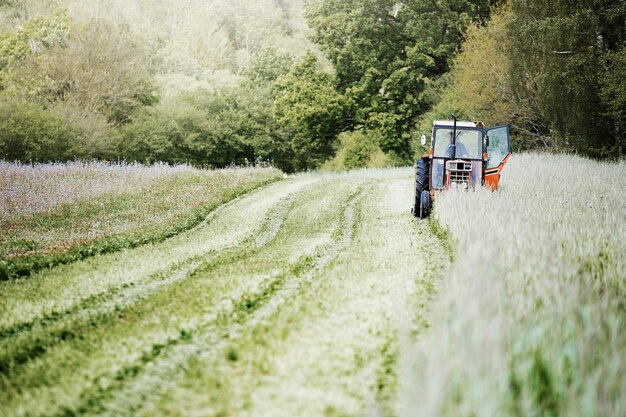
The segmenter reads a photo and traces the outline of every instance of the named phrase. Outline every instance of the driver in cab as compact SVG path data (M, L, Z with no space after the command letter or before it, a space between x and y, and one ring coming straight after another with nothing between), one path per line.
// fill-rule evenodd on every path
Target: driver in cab
M449 158L456 157L468 157L469 153L463 143L459 142L454 143L454 137L453 132L448 132L448 139L449 143L447 146L445 153L445 157ZM456 146L456 153L453 151Z

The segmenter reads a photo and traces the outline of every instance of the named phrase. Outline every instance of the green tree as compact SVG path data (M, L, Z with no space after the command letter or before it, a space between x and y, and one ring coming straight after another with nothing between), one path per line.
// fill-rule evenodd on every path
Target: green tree
M342 148L343 152L343 167L346 169L362 168L367 166L375 152L381 150L375 141L373 135L359 131L354 133L346 140L345 140Z
M184 161L199 165L223 166L250 163L260 160L269 161L286 171L293 171L293 153L289 139L277 122L272 107L276 92L274 84L278 78L287 74L293 61L292 57L268 48L260 52L242 74L243 79L239 85L216 90L198 89L179 95L174 99L153 108L148 108L139 112L131 123L123 129L124 138L123 153L126 159L151 163L155 161L180 162Z
M507 123L514 128L514 147L518 149L549 146L545 136L549 131L541 107L531 94L530 88L514 88L511 82L511 73L514 69L511 54L511 42L509 30L513 15L510 5L505 4L492 12L490 19L485 25L476 24L469 27L460 53L454 58L452 70L443 79L444 87L437 98L435 106L423 116L422 131L429 131L432 125L432 119L449 118L452 112L461 118L472 120L481 120L489 125Z
M58 43L40 51L31 51L19 59L14 61L4 69L3 81L6 93L12 97L40 103L47 106L58 101L70 102L80 108L105 115L109 122L118 126L127 122L132 112L138 108L156 101L155 90L151 80L151 73L148 61L142 49L123 28L115 27L102 21L93 20L72 35L64 44ZM41 20L35 17L35 22L29 21L30 26Z
M438 1L412 0L400 2L393 0L318 0L310 3L306 15L310 25L315 31L313 38L335 66L338 82L338 91L355 103L357 110L352 118L352 127L364 126L381 133L381 148L387 152L392 151L407 158L411 156L410 143L411 132L417 119L431 104L425 94L427 84L449 70L450 62L461 42L467 25L474 20L484 19L489 13L489 0L442 0Z
M615 59L624 49L626 38L624 19L626 15L626 3L607 0L587 0L582 2L571 0L512 0L513 19L509 27L514 65L510 76L518 94L534 99L540 105L547 124L553 132L574 149L595 156L621 156L624 152L623 125L625 108L619 109L619 88L612 89L610 80L624 78L626 71L623 60Z
M317 167L334 153L334 143L338 134L345 129L346 125L349 121L351 110L350 102L336 90L336 78L331 74L320 70L315 56L309 52L300 63L294 66L288 74L278 80L276 85L277 93L274 103L276 117L278 122L283 128L290 141L290 147L294 154L294 168L298 170L309 169Z
M175 109L165 106L159 106L151 108L144 109L136 114L132 122L124 126L122 130L122 141L119 151L122 157L128 161L136 161L148 164L160 161L173 164L187 161L181 149L185 134L191 132L185 132L179 120L183 116L173 113Z
M35 162L66 161L74 156L72 150L76 137L74 132L70 130L62 118L34 103L2 99L0 101L0 158L8 161Z
M296 169L294 162L294 153L288 128L283 127L278 121L273 108L276 99L281 90L277 85L278 80L288 75L294 64L294 55L282 53L274 48L265 48L257 54L252 62L243 72L244 79L240 85L239 94L247 113L246 120L253 121L257 126L253 136L247 139L255 152L255 159L271 162L275 166L286 172L292 172Z
M272 47L261 49L251 62L241 73L244 77L243 84L248 88L252 88L271 85L281 77L287 75L294 63L294 58L292 54L287 53L283 53Z
M164 161L172 163L187 162L201 166L224 167L233 164L242 164L247 160L253 161L254 157L253 149L246 141L250 134L250 123L245 117L245 113L238 108L238 98L231 89L214 92L203 90L198 90L182 95L172 102L152 109L145 109L127 126L123 129L124 141L124 156L128 159L151 163L157 161Z
M617 154L623 156L626 152L626 146L624 137L626 125L626 48L623 47L616 51L610 52L605 56L604 61L606 71L600 79L600 96L606 107L606 116L613 121L614 135L616 139Z
M37 16L25 22L22 27L14 32L5 33L0 35L0 71L8 66L17 62L21 62L29 56L58 46L65 47L69 44L69 40L74 28L72 20L67 13L61 12L51 17Z

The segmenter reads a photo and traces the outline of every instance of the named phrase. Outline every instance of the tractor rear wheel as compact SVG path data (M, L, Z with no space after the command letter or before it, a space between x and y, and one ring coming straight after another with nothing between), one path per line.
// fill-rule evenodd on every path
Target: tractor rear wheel
M416 172L414 204L412 210L412 212L416 217L425 218L421 216L421 211L422 191L429 191L429 167L430 163L429 159L425 158L420 158L416 164Z

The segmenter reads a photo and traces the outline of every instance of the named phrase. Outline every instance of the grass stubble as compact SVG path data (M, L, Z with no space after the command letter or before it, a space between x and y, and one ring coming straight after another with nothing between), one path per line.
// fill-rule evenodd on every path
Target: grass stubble
M289 179L237 200L219 209L203 225L163 242L94 257L33 274L28 278L0 283L3 293L0 350L0 412L8 416L119 415L191 415L274 414L283 389L285 366L294 368L293 376L312 372L310 387L293 392L281 408L286 415L297 410L302 416L309 403L308 415L316 415L321 408L327 415L343 415L368 408L390 408L398 327L406 313L394 299L400 294L406 302L414 292L413 268L396 277L393 291L383 282L376 283L393 244L414 255L417 249L403 244L418 242L414 229L418 226L405 209L410 186L406 170L398 171L353 173L346 175L304 175ZM384 230L374 224L381 219L402 234L368 248ZM299 360L303 347L319 354L306 362ZM363 267L352 273L346 263ZM359 328L351 329L353 321L361 321ZM392 182L391 194L384 179ZM353 381L365 377L368 383Z

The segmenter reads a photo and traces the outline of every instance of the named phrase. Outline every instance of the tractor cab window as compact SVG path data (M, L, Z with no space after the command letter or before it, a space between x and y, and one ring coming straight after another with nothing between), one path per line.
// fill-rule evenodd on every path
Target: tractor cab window
M452 158L454 154L456 158L478 159L482 158L482 135L480 130L457 129L456 134L456 141L454 146L453 141L453 134L454 130L451 128L440 128L435 131L434 144L434 158ZM452 150L456 146L456 152Z
M489 145L486 150L487 150L488 157L487 168L493 168L498 167L510 151L509 135L507 126L497 126L497 127L486 129L485 134L488 139Z

